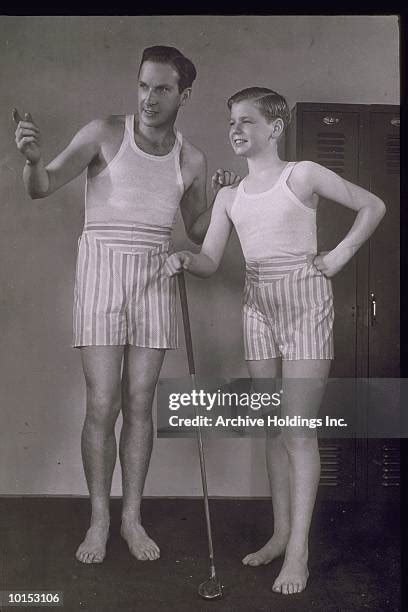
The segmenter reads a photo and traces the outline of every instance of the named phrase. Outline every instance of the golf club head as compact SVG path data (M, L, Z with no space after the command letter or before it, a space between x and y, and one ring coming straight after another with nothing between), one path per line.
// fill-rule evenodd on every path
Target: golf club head
M212 576L206 581L200 584L198 590L199 595L204 599L209 600L220 599L223 595L222 588L223 588L216 575Z

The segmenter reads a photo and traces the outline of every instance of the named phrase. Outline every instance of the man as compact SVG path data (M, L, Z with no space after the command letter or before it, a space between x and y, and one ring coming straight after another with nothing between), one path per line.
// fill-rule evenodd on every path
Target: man
M179 109L189 100L196 73L193 63L173 47L155 46L144 50L140 67L138 85L138 116L112 116L92 121L78 132L66 149L47 165L43 162L39 130L28 113L22 121L15 108L16 145L26 159L23 176L28 194L34 199L48 196L87 169L85 225L79 244L74 301L74 346L80 348L86 385L87 405L82 437L82 455L92 508L90 527L76 554L78 560L85 563L103 562L109 527L109 497L117 451L114 427L121 408L124 416L119 448L122 471L123 501L121 533L134 556L140 560L156 560L160 554L159 548L142 527L140 509L143 490L151 454L153 436L152 401L166 349L177 347L174 279L169 279L162 271L170 246L170 234L179 205L188 237L198 244L203 240L211 215L206 203L206 163L204 154L173 129ZM234 183L237 177L232 173L218 171L213 180L214 192L224 183Z

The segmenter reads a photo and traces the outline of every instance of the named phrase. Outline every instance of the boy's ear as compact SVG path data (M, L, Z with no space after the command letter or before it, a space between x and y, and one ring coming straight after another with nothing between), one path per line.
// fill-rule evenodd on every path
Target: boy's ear
M275 138L276 138L280 137L284 130L284 124L283 120L279 117L278 118L274 120L272 128L272 133Z
M191 88L186 88L182 93L181 95L180 106L184 106L191 96L192 90Z

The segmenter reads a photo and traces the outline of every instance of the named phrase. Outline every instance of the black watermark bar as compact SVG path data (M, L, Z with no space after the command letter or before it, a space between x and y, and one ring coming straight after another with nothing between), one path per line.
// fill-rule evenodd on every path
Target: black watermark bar
M219 437L252 437L278 434L285 431L293 435L317 435L322 438L408 438L407 408L408 404L408 379L394 378L331 378L327 380L317 378L255 379L243 378L230 380L196 377L194 389L190 378L160 379L157 392L157 437L194 437L199 426L205 435Z

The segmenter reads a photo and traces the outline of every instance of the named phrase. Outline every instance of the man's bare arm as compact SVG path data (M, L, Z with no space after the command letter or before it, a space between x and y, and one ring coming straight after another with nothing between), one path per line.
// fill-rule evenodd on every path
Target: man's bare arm
M180 206L187 234L191 240L197 244L202 244L210 224L212 209L215 199L220 189L224 186L237 186L242 178L229 170L218 169L211 178L212 194L211 203L207 207L207 194L206 190L207 174L207 166L204 154L197 150L194 150L192 167L193 179L191 185L186 191L182 199Z
M86 169L99 152L99 134L102 122L98 120L92 121L81 129L74 137L67 147L53 160L46 166L43 161L41 145L40 132L28 113L23 120L18 121L16 132L16 143L19 150L26 157L26 163L23 173L23 177L27 192L33 199L46 197L79 175L82 171Z

